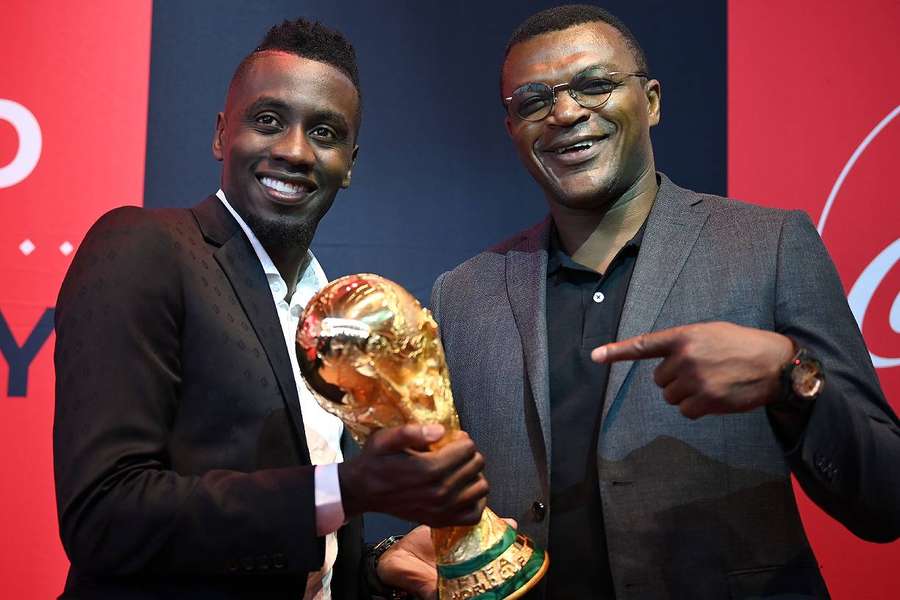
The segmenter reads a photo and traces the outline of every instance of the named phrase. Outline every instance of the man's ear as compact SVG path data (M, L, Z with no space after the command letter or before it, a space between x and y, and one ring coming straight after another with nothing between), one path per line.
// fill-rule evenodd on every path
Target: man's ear
M351 183L352 173L353 166L354 166L358 155L359 147L357 144L352 151L351 161L351 165L346 173L341 185L342 188L345 189L349 187Z
M510 137L512 137L512 120L508 113L504 120L505 127L507 132Z
M217 161L222 161L224 156L223 149L223 140L225 125L225 119L224 112L218 112L216 119L216 125L212 145L212 151L213 155Z
M651 127L656 125L660 122L661 114L661 87L659 81L655 79L650 79L645 83L644 88L648 103L648 114L649 124Z

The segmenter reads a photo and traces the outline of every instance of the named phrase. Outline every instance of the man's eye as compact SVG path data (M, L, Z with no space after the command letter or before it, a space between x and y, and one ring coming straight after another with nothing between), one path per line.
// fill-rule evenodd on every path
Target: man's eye
M548 98L543 95L533 94L519 98L517 105L517 111L519 115L526 116L536 113L546 107L548 103Z
M577 91L585 94L592 95L607 94L613 91L617 86L616 82L603 78L592 78L583 80L577 84Z
M328 140L333 140L337 139L337 135L331 128L324 126L318 126L311 130L310 134L318 138Z
M255 120L257 124L263 125L267 127L279 127L280 123L277 118L273 115L269 114L265 114L258 116Z

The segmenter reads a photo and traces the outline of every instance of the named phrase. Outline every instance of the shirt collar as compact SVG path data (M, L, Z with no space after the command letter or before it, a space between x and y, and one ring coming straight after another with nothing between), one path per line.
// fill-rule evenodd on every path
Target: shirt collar
M591 269L573 260L563 249L555 223L551 221L551 224L548 247L548 259L547 274L552 275L561 268L595 272ZM618 251L617 256L622 255L627 252L637 252L640 248L645 231L648 218L646 218L635 235Z
M224 191L220 189L215 194L236 221L247 237L258 258L273 291L276 301L285 299L284 293L286 286L280 273L268 253L252 230L226 199ZM308 264L300 274L293 300L298 301L303 305L311 298L313 294L327 284L327 278L320 264L315 257L311 250L307 250ZM274 284L280 284L280 288ZM281 290L280 294L275 290Z

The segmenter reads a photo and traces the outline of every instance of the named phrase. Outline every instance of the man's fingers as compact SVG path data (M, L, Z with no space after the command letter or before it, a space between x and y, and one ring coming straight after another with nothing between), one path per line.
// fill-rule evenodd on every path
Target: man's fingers
M435 527L441 527L470 525L475 525L480 521L483 511L486 506L486 499L488 488L487 481L481 478L479 482L462 492L454 504L454 508L447 507L438 514L434 514L434 519L429 524Z
M643 334L638 336L617 342L604 345L594 349L591 354L592 361L599 363L610 363L623 360L635 360L668 356L677 346L681 341L683 333L683 328L677 327L656 332Z
M474 443L467 435L454 440L438 450L426 453L417 454L432 481L443 480L449 487L453 487L454 483L464 485L466 480L470 479L479 474L483 468L484 462Z
M372 434L367 445L380 454L396 453L406 450L414 450L423 451L428 449L429 445L437 441L443 437L445 430L443 426L436 424L421 425L417 424L409 424L402 426L382 429Z
M670 383L662 390L665 401L672 405L677 405L687 398L696 393L696 382L689 378L680 378L675 380Z
M669 356L661 362L654 370L653 375L653 379L657 386L664 388L676 380L683 368L683 362L677 357L673 356Z
M470 484L481 476L484 466L484 460L481 454L476 452L467 462L453 471L445 481L445 485L448 490L459 490Z
M710 413L707 402L699 396L691 396L684 399L679 405L679 409L683 416L687 417L688 419L695 420Z

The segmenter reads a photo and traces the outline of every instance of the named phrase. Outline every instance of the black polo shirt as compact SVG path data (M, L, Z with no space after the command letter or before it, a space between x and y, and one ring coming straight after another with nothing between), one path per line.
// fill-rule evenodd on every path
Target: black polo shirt
M598 478L596 452L599 428L610 366L594 364L590 359L591 350L603 344L615 341L627 291L644 232L644 224L637 233L618 253L603 275L576 262L562 250L555 227L551 232L547 276L547 311L552 449L549 548L552 564L548 574L548 597L553 599L584 598L600 599L615 598L608 559Z

